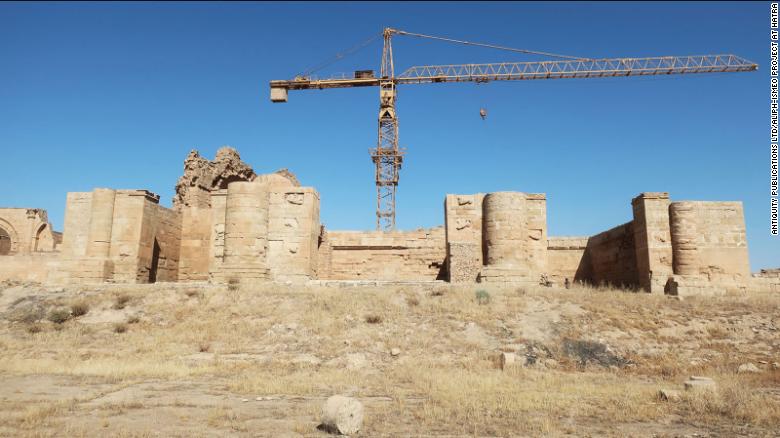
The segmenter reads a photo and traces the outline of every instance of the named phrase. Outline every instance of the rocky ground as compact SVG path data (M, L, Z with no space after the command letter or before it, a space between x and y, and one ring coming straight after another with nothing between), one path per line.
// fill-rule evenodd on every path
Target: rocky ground
M779 436L780 419L780 296L758 293L686 300L610 289L495 288L428 283L388 285L351 284L228 286L201 284L114 285L60 287L3 282L0 295L0 436L328 436L317 428L323 402L334 393L354 397L365 405L361 436ZM691 375L712 377L714 383L683 389Z

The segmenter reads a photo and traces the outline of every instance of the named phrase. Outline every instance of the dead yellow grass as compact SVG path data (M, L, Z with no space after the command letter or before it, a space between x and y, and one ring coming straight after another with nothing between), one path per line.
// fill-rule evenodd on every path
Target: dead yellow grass
M7 321L0 326L0 344L6 350L0 358L0 376L59 375L130 386L146 380L212 382L221 391L252 399L257 396L294 397L325 397L338 392L365 398L382 397L390 400L383 409L366 414L366 434L408 434L405 424L430 434L497 435L577 433L589 425L665 422L674 414L691 423L729 427L736 422L770 430L780 427L780 403L776 394L780 384L777 372L765 371L757 375L735 375L739 359L778 353L780 332L763 331L757 341L743 338L745 325L770 321L780 313L780 297L765 295L732 295L710 299L673 300L666 297L607 289L485 288L491 299L480 306L473 287L420 286L378 287L307 287L264 285L257 287L109 287L110 291L77 296L89 305L89 313L81 319L66 321L57 331L47 322L40 333L28 333L23 323ZM71 409L82 409L78 403L40 403L0 407L0 422L22 433L60 428L75 436L90 434L65 421ZM615 353L630 360L631 367L611 369L590 365L581 369L560 347L564 339L606 342ZM556 369L512 367L502 372L493 365L494 355L518 343L542 345L555 356ZM688 374L712 375L721 387L713 396L685 395L680 403L661 403L655 394L662 387L678 387ZM252 435L243 416L228 405L210 408L203 427ZM114 333L112 321L89 323L81 321L112 314L124 322L132 314L140 317L125 333ZM351 354L364 355L365 365L346 367L343 359ZM109 424L110 434L132 436L139 431ZM545 337L537 340L523 329L533 322ZM299 434L310 429L298 419L289 427ZM75 298L59 295L46 305L53 307ZM556 321L535 317L534 312L550 310ZM122 309L116 309L116 296L126 297ZM132 402L116 414L120 416L134 409ZM390 348L400 348L401 356L391 357Z

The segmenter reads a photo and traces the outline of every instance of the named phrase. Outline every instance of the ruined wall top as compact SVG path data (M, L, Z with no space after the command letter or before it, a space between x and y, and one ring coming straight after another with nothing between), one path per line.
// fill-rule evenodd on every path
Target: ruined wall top
M184 161L184 174L178 181L176 185L176 193L173 200L174 209L179 209L183 206L192 206L207 207L209 202L208 194L213 190L224 189L232 181L253 181L257 176L252 168L241 160L239 153L232 147L226 146L218 149L214 162L200 156L197 150L192 150Z

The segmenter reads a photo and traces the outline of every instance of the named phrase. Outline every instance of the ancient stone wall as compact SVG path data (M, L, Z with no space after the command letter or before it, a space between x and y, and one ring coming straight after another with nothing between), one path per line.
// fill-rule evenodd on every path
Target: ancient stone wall
M589 265L589 276L588 281L594 284L607 284L615 286L637 287L639 283L634 236L633 222L629 222L593 236L588 239L585 254L586 261Z
M269 196L268 259L272 278L279 280L300 281L316 278L318 265L317 257L318 241L320 232L319 215L319 195L314 189L310 188L290 186L280 191L272 191Z
M5 280L27 281L44 283L57 281L56 273L61 269L60 253L56 252L34 252L33 253L6 255L0 255L0 281Z
M672 242L669 215L670 202L668 192L647 192L641 194L632 200L634 238L636 253L638 282L640 287L649 292L662 292L667 278L673 273L672 262Z
M547 258L548 262L547 271L548 279L558 286L565 284L567 278L572 285L575 281L587 281L591 276L589 260L586 257L586 250L588 241L588 237L549 237L547 244Z
M719 202L686 201L670 203L671 238L673 245L673 263L674 273L678 275L704 275L711 279L728 278L735 276L748 277L750 272L743 211L741 202Z
M483 264L482 237L482 206L483 194L475 194L473 195L447 195L445 199L445 231L447 246L447 269L450 282L476 282Z
M177 212L158 205L159 196L144 190L126 190L97 189L87 193L68 193L65 222L65 236L62 248L62 264L56 276L65 281L84 282L112 281L130 283L157 281L174 281L178 279L178 267L181 227L181 215Z
M178 281L179 267L179 261L181 246L182 218L179 212L161 206L152 202L145 202L138 255L139 265L136 282Z
M427 280L446 279L445 262L446 252L444 227L411 231L376 232L368 231L327 231L327 244L330 248L331 258L329 262L323 262L331 267L329 273L322 272L319 278L337 280Z
M61 241L61 234L53 231L51 225L48 221L47 212L41 209L19 208L0 208L0 255L19 254L26 254L36 252L47 252L54 251Z
M529 194L518 192L496 192L485 195L482 202L483 210L482 246L484 267L480 274L480 281L497 282L538 282L542 275L546 275L547 261L546 199L544 194Z

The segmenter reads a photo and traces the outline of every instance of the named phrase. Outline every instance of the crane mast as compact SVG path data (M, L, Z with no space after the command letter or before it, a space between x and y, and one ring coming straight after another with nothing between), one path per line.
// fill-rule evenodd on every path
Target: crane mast
M379 83L380 99L378 122L378 140L376 148L369 149L375 168L375 175L377 196L376 215L376 230L391 230L395 228L395 201L400 171L403 159L403 152L399 150L398 139L398 122L395 105L397 96L397 90L395 81L391 40L392 36L392 29L385 29L383 33L384 41Z
M298 76L291 80L270 80L271 102L286 102L289 90L342 88L376 86L379 90L378 140L375 148L368 149L374 164L377 196L376 207L376 230L387 231L395 229L396 195L404 152L398 143L398 120L396 110L397 86L403 84L443 83L448 82L473 82L482 83L491 81L644 76L703 73L742 72L757 70L757 64L733 54L713 55L589 59L464 41L385 28L382 34L384 40L379 78L374 76L373 71L361 70L355 72L354 77L338 76L319 79L304 75ZM412 66L396 76L394 70L392 40L393 34L404 35L563 59L555 60L475 64Z

